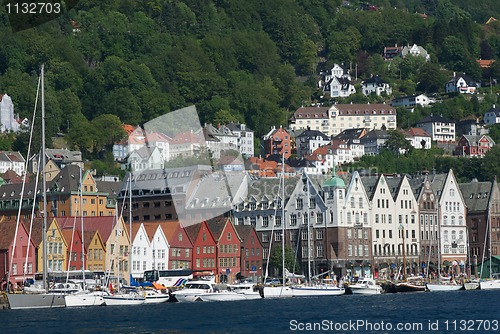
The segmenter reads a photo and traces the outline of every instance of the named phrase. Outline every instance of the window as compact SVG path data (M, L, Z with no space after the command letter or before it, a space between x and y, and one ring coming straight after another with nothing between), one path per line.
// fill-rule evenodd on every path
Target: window
M351 208L355 208L355 198L353 197L351 197L350 202Z
M352 238L352 231L353 230L349 229L347 231L347 238L350 239Z
M282 220L281 221L281 216L275 216L275 226L279 226L277 227L281 226Z
M227 234L227 239L228 241L231 240L231 234L229 231Z
M290 224L292 226L296 226L297 222L297 216L296 214L292 214L290 217L290 221L291 219Z
M316 248L316 253L317 257L323 257L324 255L324 246L322 245L318 245Z
M302 231L301 234L301 239L304 240L308 240L308 231L306 230L307 231Z
M297 198L296 203L296 209L298 210L302 210L303 208L303 202L302 198Z
M324 236L324 231L323 229L319 229L317 230L316 231L316 240L322 240Z
M282 239L282 234L280 230L279 232L275 232L274 236L275 234L275 236L274 240L277 241L281 241Z
M269 242L269 237L268 232L263 232L262 235L262 242Z
M262 217L262 226L264 227L268 227L269 225L269 217L265 216L266 217Z

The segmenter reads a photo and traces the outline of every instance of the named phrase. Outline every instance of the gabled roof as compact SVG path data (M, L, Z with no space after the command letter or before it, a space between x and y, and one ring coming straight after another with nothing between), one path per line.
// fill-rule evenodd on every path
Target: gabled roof
M354 139L358 139L365 135L368 129L366 128L354 128L350 129L345 129L334 138L338 139L349 140Z
M368 79L363 81L362 84L364 85L369 84L384 85L382 84L386 83L382 78L377 75L374 76Z
M450 83L456 83L461 79L463 79L469 87L477 87L477 83L470 77L464 73L456 75L452 78L452 79L447 82Z
M478 180L467 183L463 183L459 184L460 191L461 191L468 209L468 212L486 212L491 195L493 182L476 182Z
M80 179L84 174L80 167L76 165L71 164L64 167L58 174L54 179L47 183L47 189L57 189L58 192L64 192L68 193L72 191L79 192Z
M0 221L0 250L5 250L9 248L13 242L16 230L16 221L14 220L2 219Z
M225 228L228 224L232 225L231 220L227 217L219 216L214 218L213 218L206 221L206 222L216 241L218 243ZM241 238L238 235L238 234L235 229L235 231L237 236L240 240L241 242Z
M404 134L411 137L430 137L432 136L428 133L422 128L419 128L413 127L404 131Z
M244 245L256 229L251 225L236 225L234 226L242 242ZM257 241L259 242L260 246L262 246L258 233L255 233Z
M315 130L307 129L303 131L296 137L299 138L311 138L316 139L314 138L320 137L324 140L328 140L330 138L322 132L318 130Z
M83 225L84 231L94 231L98 230L103 241L105 243L107 242L115 225L117 224L116 217L112 216L92 216L90 217L83 217ZM56 217L57 222L61 228L72 228L75 217ZM81 224L76 224L77 229L81 230ZM82 217L77 217L78 222Z

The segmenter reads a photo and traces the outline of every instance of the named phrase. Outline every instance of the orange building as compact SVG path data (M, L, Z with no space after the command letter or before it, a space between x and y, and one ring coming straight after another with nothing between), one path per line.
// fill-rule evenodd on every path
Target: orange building
M115 212L115 201L111 201L108 197L109 193L100 190L95 180L89 171L82 171L77 165L68 165L59 172L58 176L48 183L47 187L50 191L47 192L47 209L49 217L62 216L69 216L73 217L78 216L113 216ZM80 178L82 181L82 186L80 189ZM117 183L117 189L121 185Z

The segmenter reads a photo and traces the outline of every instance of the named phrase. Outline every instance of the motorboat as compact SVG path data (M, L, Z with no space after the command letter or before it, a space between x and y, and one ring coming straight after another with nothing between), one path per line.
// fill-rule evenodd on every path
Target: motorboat
M163 293L155 289L146 289L142 291L142 295L146 298L145 303L147 304L151 304L162 303L168 301L170 297L167 293Z
M336 285L332 279L324 279L320 281L313 284L304 284L291 286L293 293L294 297L302 297L325 296L332 296L341 295L345 294L345 289Z
M257 286L250 282L244 282L246 283L231 284L227 285L227 289L221 290L216 291L212 293L201 294L200 297L202 301L235 301L246 300L261 299L262 297Z
M175 298L176 301L181 302L186 302L203 301L200 297L201 295L215 292L218 290L214 281L212 280L194 280L192 281L188 281L183 289L177 290L171 293L171 296Z
M107 306L131 305L140 305L146 303L146 297L142 296L135 291L127 291L125 292L121 292L114 294L110 294L102 297L104 300Z
M376 282L373 278L366 277L364 278L363 278L359 281L349 286L350 287L353 294L364 294L368 295L377 294L381 294L382 292L382 287L378 284Z

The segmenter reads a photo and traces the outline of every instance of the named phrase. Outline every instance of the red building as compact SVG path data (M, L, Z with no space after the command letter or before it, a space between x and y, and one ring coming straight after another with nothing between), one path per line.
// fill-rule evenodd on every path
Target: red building
M455 155L473 157L483 157L495 144L492 138L487 135L462 135L456 147L455 151Z
M82 242L81 232L75 228L76 229L63 229L62 234L66 242L67 246L67 255L66 259L67 259L66 267L69 270L81 270L83 266L82 245L83 241ZM86 254L85 248L83 250Z
M217 255L216 252L216 241L206 222L203 222L198 224L192 225L184 228L191 241L193 246L192 259L192 266L193 272L200 274L203 273L215 275L217 269L216 264Z
M22 284L24 279L33 279L36 268L36 248L34 240L29 238L28 232L22 220L20 221L14 249L14 243L16 232L16 221L4 219L0 221L0 275L2 279L1 289L5 291L9 270L10 272L10 282L15 287L17 283ZM23 271L26 261L26 254L27 256L26 276Z
M178 221L170 221L166 222L143 223L147 231L149 225L154 226L160 225L165 235L170 246L170 254L169 258L168 269L193 269L192 263L193 255L193 245L186 231Z
M263 141L264 153L266 157L275 154L280 156L280 157L284 154L285 159L288 159L290 157L292 150L292 142L291 135L284 129L280 126L277 130L274 126L272 130L263 137Z
M240 275L244 278L254 278L254 282L258 282L263 275L263 246L253 226L249 225L239 225L235 226L236 230L242 241L241 254L241 260L240 264L241 268Z
M236 277L240 272L240 254L241 240L234 226L229 218L225 217L218 217L211 219L206 222L216 242L217 248L217 271L219 282L232 283L236 281Z

